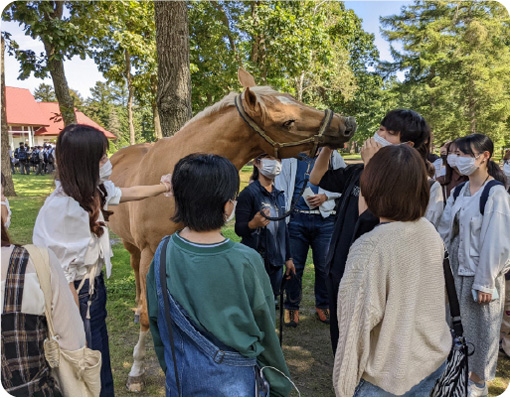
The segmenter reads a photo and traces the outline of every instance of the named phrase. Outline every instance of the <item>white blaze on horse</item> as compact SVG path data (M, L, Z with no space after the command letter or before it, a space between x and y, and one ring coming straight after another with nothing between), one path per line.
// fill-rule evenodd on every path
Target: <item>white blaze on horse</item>
M343 117L329 110L321 111L303 104L287 94L278 92L268 87L257 87L253 78L248 72L240 69L238 75L244 90L241 94L231 93L219 102L199 113L172 137L162 139L153 144L140 144L121 149L112 156L113 171L111 179L116 185L123 187L158 184L161 176L172 172L177 161L191 153L211 153L227 157L239 169L249 161L262 153L268 153L280 158L292 157L305 150L312 150L325 145L339 147L351 138L357 128L354 117ZM157 247L163 237L175 232L180 226L170 220L174 212L174 200L161 195L138 202L130 202L117 206L109 224L111 229L120 236L125 247L131 253L131 265L135 272L136 284L136 295L140 324L140 338L134 350L134 362L129 375L128 388L133 391L140 391L143 386L145 340L149 326L146 302L146 275Z

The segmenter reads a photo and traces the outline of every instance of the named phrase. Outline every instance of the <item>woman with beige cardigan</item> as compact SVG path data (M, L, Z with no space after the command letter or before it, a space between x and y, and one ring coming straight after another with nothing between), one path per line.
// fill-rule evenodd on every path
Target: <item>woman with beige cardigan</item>
M340 334L334 365L333 382L337 396L429 396L436 380L441 374L452 343L451 335L445 319L445 284L442 265L443 255L443 242L433 225L423 217L429 200L429 185L424 164L417 151L407 145L396 145L382 148L376 153L365 168L360 181L361 192L370 211L380 218L380 223L374 230L361 236L351 247L338 295L338 318Z

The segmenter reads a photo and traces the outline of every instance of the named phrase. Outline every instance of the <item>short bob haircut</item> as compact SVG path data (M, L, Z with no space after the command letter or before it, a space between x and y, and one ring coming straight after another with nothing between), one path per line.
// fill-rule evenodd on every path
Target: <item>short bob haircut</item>
M224 207L227 202L236 198L239 191L239 174L235 166L226 158L211 154L191 154L181 159L176 165L172 177L172 185L176 208L172 221L183 224L194 231L201 232L216 230L225 224Z
M397 221L414 221L424 216L429 200L430 190L425 166L423 160L417 151L408 145L403 144L399 145L393 145L381 148L373 157L363 171L360 182L360 188L369 209L375 216Z

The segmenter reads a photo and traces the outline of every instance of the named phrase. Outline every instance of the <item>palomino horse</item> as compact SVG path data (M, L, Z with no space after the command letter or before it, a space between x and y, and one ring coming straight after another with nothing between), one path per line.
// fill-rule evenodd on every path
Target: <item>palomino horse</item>
M216 104L199 113L172 137L162 139L153 144L138 144L120 150L112 156L113 171L111 179L117 186L126 187L142 184L158 184L162 175L171 173L178 160L191 153L214 153L228 158L239 169L250 160L263 153L274 154L278 157L292 157L305 150L325 145L338 147L351 138L356 128L354 117L346 117L312 108L297 101L289 95L277 92L267 87L257 87L252 76L241 68L238 74L245 91L241 95L232 93ZM149 326L146 302L146 275L157 247L163 237L176 231L180 227L170 220L174 212L174 200L161 195L154 198L119 205L115 210L109 224L112 230L122 238L125 248L131 253L131 263L136 279L136 297L141 328L139 339L133 352L134 362L130 372L127 386L132 391L140 391L143 386L145 340Z

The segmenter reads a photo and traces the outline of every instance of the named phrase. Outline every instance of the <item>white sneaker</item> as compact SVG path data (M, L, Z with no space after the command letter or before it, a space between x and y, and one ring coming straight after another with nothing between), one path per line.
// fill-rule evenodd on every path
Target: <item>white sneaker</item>
M484 385L482 388L477 386L473 381L469 380L468 385L468 397L487 397L488 395L488 388L487 383L484 383Z

